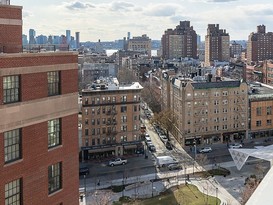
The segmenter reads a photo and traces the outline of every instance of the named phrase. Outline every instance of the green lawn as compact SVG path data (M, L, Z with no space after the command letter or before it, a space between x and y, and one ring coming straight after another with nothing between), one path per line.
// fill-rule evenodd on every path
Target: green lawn
M141 201L122 203L114 203L117 204L142 205L213 205L220 204L220 200L215 198L215 197L208 196L200 192L196 186L190 185L181 185L176 189L170 190L165 193L164 193L159 196L153 198L147 199ZM217 204L216 202L217 199Z

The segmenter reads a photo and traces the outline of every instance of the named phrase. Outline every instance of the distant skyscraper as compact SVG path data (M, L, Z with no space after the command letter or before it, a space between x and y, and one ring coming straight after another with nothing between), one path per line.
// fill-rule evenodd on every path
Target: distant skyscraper
M260 61L271 59L273 58L273 33L271 32L266 33L266 28L264 25L260 25L258 26L257 27L257 31L256 33L252 32L249 36L248 38L247 49L247 61L249 65L251 62L255 62Z
M48 44L53 44L53 36L51 35L49 36L48 37Z
M176 26L175 30L171 29L167 29L163 35L161 39L162 50L162 54L163 58L168 59L179 58L183 57L197 58L197 36L196 32L190 24L190 21L180 21L180 24Z
M66 36L67 44L69 45L71 41L71 31L70 30L66 30Z
M201 43L201 36L199 35L197 35L197 45L198 47Z
M60 44L60 36L53 36L53 44L57 44L56 45Z
M36 43L39 44L47 44L47 36L41 35L40 35L36 37Z
M76 38L76 48L79 48L80 46L80 32L76 32L75 34Z
M28 44L27 35L23 34L22 37L22 42L23 46Z
M131 35L129 31L127 34L127 39L129 40L130 39L130 35Z
M229 49L230 41L230 37L228 33L227 34L225 29L219 29L219 24L209 24L208 27L207 31L207 35L205 37L205 66L209 66L214 65L215 60L216 61L223 62L229 62L230 56L230 47Z
M33 29L29 29L29 44L36 44L35 38L36 34L35 30Z

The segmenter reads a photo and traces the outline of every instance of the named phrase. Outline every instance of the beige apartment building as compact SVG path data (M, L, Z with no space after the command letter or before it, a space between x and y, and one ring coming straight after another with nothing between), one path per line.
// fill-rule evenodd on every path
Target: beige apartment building
M133 38L128 40L128 48L126 48L130 51L134 51L141 52L147 54L150 58L151 56L151 46L152 48L151 39L145 34L141 35L143 36L133 37Z
M117 78L104 79L95 81L90 88L82 91L82 146L81 148L83 156L85 160L89 159L123 155L135 153L138 149L142 149L142 142L140 128L141 123L140 118L140 93L143 87L137 82L131 83L133 84L119 85Z
M177 122L177 126L173 134L181 144L183 146L192 145L195 140L197 144L208 144L220 141L228 143L237 140L243 140L247 135L248 116L247 115L248 106L247 89L247 84L242 82L229 79L225 79L218 77L214 77L210 74L207 76L198 76L192 79L176 77L168 78L167 74L162 73L162 81L166 81L162 85L162 90L171 90L168 92L163 92L162 102L167 103L165 106L170 107L176 116ZM170 88L165 88L169 84ZM169 101L165 100L169 98Z

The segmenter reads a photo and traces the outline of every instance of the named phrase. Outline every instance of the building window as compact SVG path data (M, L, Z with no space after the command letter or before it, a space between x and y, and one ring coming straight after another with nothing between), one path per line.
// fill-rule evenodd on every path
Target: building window
M61 136L60 123L60 119L54 119L49 121L48 122L48 148L54 147L60 145L61 143Z
M16 160L21 159L21 131L20 129L16 129L4 133L4 145L5 159L5 163L8 163Z
M257 121L256 122L256 126L259 127L262 125L261 120Z
M6 184L5 185L5 205L18 205L22 204L22 198L21 194L22 184L21 186L22 180L20 179L16 179L18 180L15 180Z
M53 72L49 72L47 73L48 83L48 94L49 96L58 95L60 94L60 85L59 72L57 71L51 71Z
M272 125L272 120L270 119L268 120L267 121L267 125Z
M20 90L19 84L20 84L19 80L19 76L17 75L15 76L9 76L3 77L3 103L9 103L18 102L20 100L19 95L20 95L19 88Z
M121 112L127 112L127 106L121 106Z
M272 113L272 106L268 106L267 109L267 115L271 115Z
M48 167L48 193L50 194L62 188L62 165L60 161L59 163L57 163Z
M256 114L257 116L261 116L262 114L262 108L261 107L257 107L256 110Z
M127 96L122 96L121 98L121 102L126 102L127 100Z

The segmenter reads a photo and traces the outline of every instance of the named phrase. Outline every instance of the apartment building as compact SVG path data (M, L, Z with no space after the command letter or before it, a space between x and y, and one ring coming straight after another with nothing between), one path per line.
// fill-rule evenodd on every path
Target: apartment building
M91 159L113 156L120 156L135 153L135 151L142 147L142 142L140 128L141 121L140 120L140 93L143 87L137 82L131 83L133 84L120 85L116 78L107 78L95 81L89 89L83 89L82 94L82 152L84 160Z
M187 57L192 58L197 58L197 35L195 31L191 25L190 27L190 21L180 21L180 22L179 26L178 24L175 29L167 29L165 32L162 36L161 40L162 50L162 54L163 58L168 59L179 58L183 58Z
M0 4L0 42L5 46L4 53L0 54L0 159L0 204L11 205L33 204L46 205L66 204L74 205L79 203L79 184L78 143L77 116L78 110L77 95L77 54L65 52L47 53L15 53L22 44L17 39L22 40L22 21L21 17L22 7Z
M173 131L173 134L181 144L183 146L191 145L195 142L202 144L208 144L220 141L223 142L227 142L244 139L247 135L247 125L248 121L247 111L248 107L247 94L247 84L242 82L224 78L217 77L215 78L210 74L207 76L197 76L192 79L177 77L169 78L165 75L161 80L166 81L162 85L162 90L166 90L169 88L163 88L164 85L170 84L170 92L165 92L165 94L170 96L162 96L166 99L170 99L170 108L176 116L177 120L176 130Z
M241 56L242 50L242 45L238 43L235 41L233 41L230 46L230 57L235 58L235 57L237 58Z
M262 83L270 85L273 85L273 60L266 60L263 62L262 71L261 69L262 75Z
M127 50L132 51L140 52L148 55L148 57L151 57L151 46L152 48L151 39L145 34L144 34L141 36L133 37L132 39L128 39L126 43L127 43Z
M229 46L230 42L230 37L228 33L227 34L225 29L219 29L219 24L208 24L207 33L205 37L205 66L212 66L217 62L229 62L230 56L230 50Z
M267 32L266 34L266 26L262 25L258 25L260 26L257 26L257 31L256 33L252 32L248 37L247 50L247 63L249 64L254 63L258 61L268 60L269 59L273 59L273 32Z
M268 137L273 136L273 109L272 111L273 105L273 87L265 84L259 83L251 83L250 85L249 100L249 120L250 118L249 127L249 136L253 138L266 137Z

